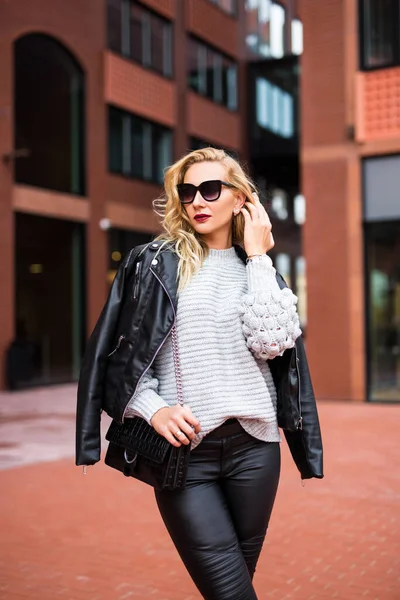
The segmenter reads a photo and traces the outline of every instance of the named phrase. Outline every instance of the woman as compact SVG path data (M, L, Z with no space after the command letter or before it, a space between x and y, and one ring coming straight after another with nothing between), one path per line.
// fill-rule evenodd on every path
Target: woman
M314 397L302 345L295 297L276 274L267 252L274 246L270 220L240 165L221 150L209 148L189 153L167 170L165 177L165 199L156 203L163 216L164 235L148 247L133 250L119 270L107 303L88 344L79 382L77 422L77 465L95 464L100 458L100 413L103 408L117 421L140 415L173 445L192 444L186 488L178 491L162 490L155 493L160 513L175 545L196 586L206 600L256 600L252 581L273 507L280 474L280 435L277 422L277 395L306 392L297 431L285 432L294 458L303 478L322 477L322 446ZM185 406L178 405L170 330L176 322ZM290 372L293 357L300 360L301 370L297 362Z

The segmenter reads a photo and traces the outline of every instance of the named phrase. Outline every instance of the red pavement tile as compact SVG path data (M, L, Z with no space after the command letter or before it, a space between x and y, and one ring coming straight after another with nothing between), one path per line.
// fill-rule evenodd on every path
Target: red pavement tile
M53 600L57 598L72 600L141 600L152 598L159 600L199 600L200 596L183 567L164 529L156 508L152 490L139 482L128 480L100 463L90 470L85 478L69 459L8 469L0 472L0 600ZM398 434L400 423L400 407L383 405L351 405L323 403L320 408L325 447L326 477L321 481L311 480L303 486L283 441L283 473L267 539L255 577L255 585L259 599L290 600L321 600L335 598L342 600L400 600L399 469Z

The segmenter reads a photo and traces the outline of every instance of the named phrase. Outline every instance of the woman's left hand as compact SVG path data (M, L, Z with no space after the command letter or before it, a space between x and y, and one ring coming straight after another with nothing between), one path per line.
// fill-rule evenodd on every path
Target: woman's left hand
M254 200L254 204L248 201L244 205L241 210L245 220L244 239L244 247L248 256L266 254L275 244L272 233L272 226L268 215L258 198L257 194L253 193Z

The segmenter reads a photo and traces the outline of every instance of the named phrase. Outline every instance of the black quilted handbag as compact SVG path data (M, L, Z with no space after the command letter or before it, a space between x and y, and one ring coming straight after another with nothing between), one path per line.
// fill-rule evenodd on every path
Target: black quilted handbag
M106 439L110 442L105 458L105 464L120 471L126 476L136 478L152 486L158 490L167 489L172 490L185 488L186 478L190 455L190 444L176 447L171 444L141 417L127 418L122 425L113 420L106 434ZM182 379L181 374L175 325L171 333L176 377L178 402L183 405Z

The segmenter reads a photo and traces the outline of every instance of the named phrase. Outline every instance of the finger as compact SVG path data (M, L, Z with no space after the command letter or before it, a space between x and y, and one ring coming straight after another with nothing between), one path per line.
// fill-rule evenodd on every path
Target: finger
M161 434L169 443L176 447L180 447L182 445L180 441L167 429Z
M184 408L184 418L190 425L194 427L197 433L201 430L201 426L199 421L193 414L190 408L190 407L185 405Z
M177 424L177 426L184 434L189 440L193 440L196 436L195 432L189 423L183 419L180 419ZM184 441L183 436L177 436L177 440Z
M249 212L246 208L244 208L244 207L240 209L240 211L244 217L245 221L247 222L251 222L251 216Z
M248 202L245 206L247 209L253 221L254 220L259 218L259 213L258 208L254 205Z
M172 429L170 429L170 432L174 438L182 444L187 445L190 443L190 439L184 433L179 425L174 424Z
M275 241L273 236L271 232L270 237L270 241L271 245L270 248L271 250L275 245Z

